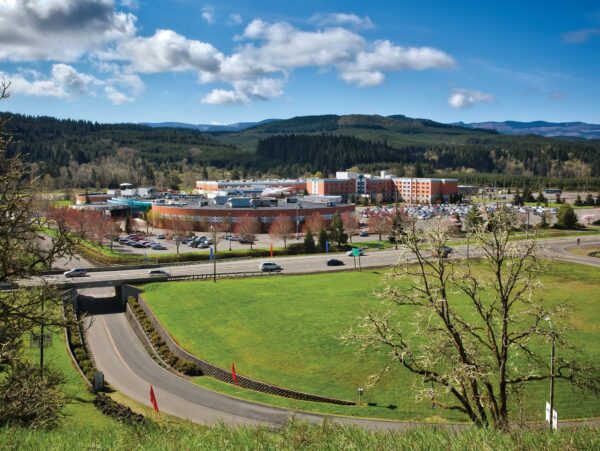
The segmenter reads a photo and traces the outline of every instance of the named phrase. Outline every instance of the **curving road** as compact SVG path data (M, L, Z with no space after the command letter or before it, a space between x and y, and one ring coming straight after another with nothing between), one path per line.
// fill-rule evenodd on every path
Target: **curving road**
M114 388L150 407L149 386L153 385L160 409L164 412L199 423L211 424L222 422L229 424L263 424L280 425L292 416L311 422L320 422L326 417L316 414L302 413L254 403L222 395L200 387L164 369L152 360L129 325L123 313L109 311L94 315L87 333L90 347L99 370L104 372L105 378ZM280 263L287 273L301 273L331 270L323 263L336 254L327 256L319 255L284 257L269 259ZM541 243L552 258L600 267L600 259L569 254L567 249L575 244L575 238L545 240ZM332 421L348 424L354 424L373 429L403 429L419 423L359 419L331 416ZM390 265L396 263L400 257L405 256L405 251L374 251L361 259L363 267ZM256 260L246 261L227 261L218 264L218 272L255 271L258 265ZM113 272L92 273L88 278L96 280L143 277L148 270L129 270L117 273ZM210 273L213 269L212 264L169 267L172 275ZM85 290L82 294L96 299L99 303L115 294L108 289ZM600 244L600 237L585 237L580 239L582 244ZM457 254L464 254L464 246L455 247ZM352 257L340 256L352 266ZM446 425L450 427L461 427L464 425ZM472 248L471 255L476 255Z

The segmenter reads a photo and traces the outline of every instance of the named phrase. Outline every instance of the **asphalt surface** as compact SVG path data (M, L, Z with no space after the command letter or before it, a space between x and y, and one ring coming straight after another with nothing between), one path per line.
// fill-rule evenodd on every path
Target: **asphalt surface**
M150 407L149 389L153 385L160 409L164 412L198 423L211 424L222 422L235 425L254 424L280 425L292 417L312 422L321 422L326 416L293 411L254 403L219 394L196 385L164 369L151 359L129 325L123 313L105 313L93 316L87 333L90 347L99 370L104 372L105 378L113 387L133 399ZM282 265L285 273L292 274L320 272L339 268L326 266L325 261L330 258L338 258L345 261L347 267L354 267L353 258L342 254L295 256L269 259ZM600 266L600 259L578 256L568 253L568 248L576 245L576 238L543 240L541 243L550 257L571 262ZM371 429L403 429L420 423L402 422L328 416L332 421L347 424L354 424ZM374 251L361 258L362 268L392 265L404 258L410 258L405 251ZM254 260L218 262L218 272L257 271L259 262ZM110 280L143 277L147 275L147 270L129 270L120 272L92 273L87 277L94 280ZM168 267L172 275L213 273L212 263L203 263L197 265ZM101 301L113 295L110 289L85 290L84 294ZM581 244L600 244L600 237L581 237ZM455 247L455 253L461 255L465 253L465 246ZM476 249L471 248L470 255L477 255ZM460 425L437 425L455 428Z

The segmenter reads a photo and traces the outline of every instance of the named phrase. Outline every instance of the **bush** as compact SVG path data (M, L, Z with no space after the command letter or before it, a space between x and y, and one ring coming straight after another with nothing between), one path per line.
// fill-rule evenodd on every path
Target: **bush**
M94 405L103 413L117 420L130 425L137 425L147 423L147 421L145 417L132 411L129 407L124 406L118 403L108 396L102 393L98 393L94 401Z
M152 344L156 352L164 362L176 370L186 375L191 376L202 375L201 371L193 362L182 359L177 356L170 350L165 341L155 329L150 320L135 298L129 296L128 303L128 307L137 319L141 327L148 339Z

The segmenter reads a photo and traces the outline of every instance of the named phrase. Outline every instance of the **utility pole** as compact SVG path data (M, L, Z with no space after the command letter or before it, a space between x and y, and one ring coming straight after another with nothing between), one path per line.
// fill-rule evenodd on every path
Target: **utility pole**
M44 318L44 297L42 297L41 302L41 311L42 315L41 316L40 337L39 341L40 347L40 373L43 377L44 373Z
M550 386L550 430L553 431L553 424L554 402L554 384L555 362L555 356L556 346L555 341L556 335L554 330L552 330L552 340L551 359L551 363Z
M217 233L215 227L211 225L210 229L213 235L213 250L214 248L213 257L213 282L216 283L216 270L217 250Z

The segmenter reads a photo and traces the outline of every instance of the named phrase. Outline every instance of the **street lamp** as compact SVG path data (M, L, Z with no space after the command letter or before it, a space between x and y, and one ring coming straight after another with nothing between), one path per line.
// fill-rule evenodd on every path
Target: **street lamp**
M299 238L299 200L297 200L296 209L296 240L300 239Z
M357 390L358 394L358 406L360 406L361 402L361 397L364 391L364 388L360 387L359 386Z
M229 249L230 253L232 249L231 245L232 231L232 220L231 213L228 214L229 220Z
M216 283L216 269L217 249L217 235L215 227L212 224L210 227L210 231L212 232L213 236L213 250L214 248L213 255L213 282Z
M553 429L553 423L554 401L554 380L555 364L555 360L556 342L555 344L556 337L556 333L553 327L551 322L550 317L546 316L544 318L548 323L552 331L551 333L552 339L551 357L550 380L550 415L549 419L550 427L551 432Z

